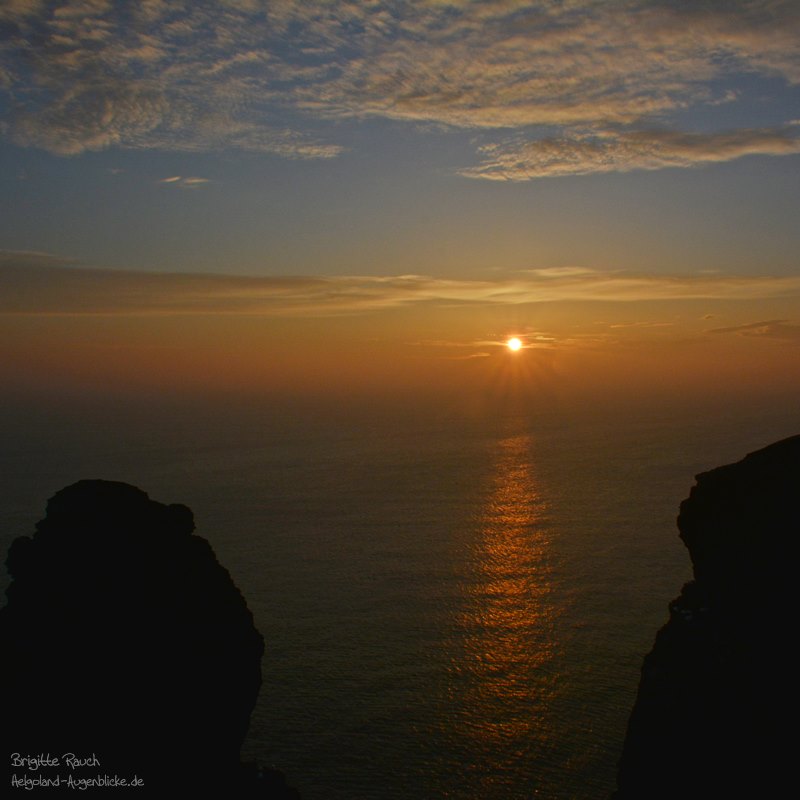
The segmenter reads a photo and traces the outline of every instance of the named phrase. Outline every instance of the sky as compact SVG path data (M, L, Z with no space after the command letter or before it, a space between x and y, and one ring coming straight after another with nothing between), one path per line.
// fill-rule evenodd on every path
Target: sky
M448 392L465 400L515 390L553 402L605 393L744 392L759 387L795 393L800 384L800 6L795 0L656 1L541 0L442 0L341 2L4 0L0 16L0 381L19 392L232 389L317 394ZM515 354L503 345L514 334L525 346Z

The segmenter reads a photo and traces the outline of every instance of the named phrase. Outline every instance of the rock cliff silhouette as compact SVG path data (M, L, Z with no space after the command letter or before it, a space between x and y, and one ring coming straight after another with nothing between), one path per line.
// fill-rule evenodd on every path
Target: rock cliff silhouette
M797 717L797 684L795 652L798 604L796 588L800 534L800 435L749 454L741 461L698 475L689 497L681 505L677 526L691 556L695 578L670 605L670 620L657 634L654 647L644 660L640 685L620 762L615 800L659 800L663 798L781 798L795 782L794 729Z
M238 756L261 683L260 663L265 646L243 597L205 539L194 535L193 513L184 505L161 505L139 489L123 483L86 479L59 491L50 500L33 537L18 537L10 548L6 564L12 578L6 607L0 610L0 694L5 764L11 755L60 757L61 769L24 767L11 770L19 776L139 777L144 783L135 796L191 796L202 789L202 796L296 798L277 772L242 767ZM87 767L70 769L61 756L68 753L97 760Z

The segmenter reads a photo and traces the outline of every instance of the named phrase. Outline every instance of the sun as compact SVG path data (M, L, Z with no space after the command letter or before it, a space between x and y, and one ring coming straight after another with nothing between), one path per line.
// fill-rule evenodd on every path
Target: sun
M522 345L522 341L516 337L512 337L507 340L506 345L510 351L517 351L521 349Z

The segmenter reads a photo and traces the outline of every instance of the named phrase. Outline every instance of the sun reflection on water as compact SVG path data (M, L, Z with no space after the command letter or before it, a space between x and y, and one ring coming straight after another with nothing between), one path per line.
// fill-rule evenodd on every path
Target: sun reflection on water
M532 455L532 441L530 435L517 435L499 441L491 482L477 525L470 574L465 582L465 609L459 622L464 640L459 662L453 665L453 691L462 710L462 735L468 736L473 763L469 767L487 797L502 788L505 775L512 775L516 763L529 756L532 748L546 746L547 732L544 718L553 685L553 676L546 668L554 653L553 611L548 598L552 588L546 504L535 476Z

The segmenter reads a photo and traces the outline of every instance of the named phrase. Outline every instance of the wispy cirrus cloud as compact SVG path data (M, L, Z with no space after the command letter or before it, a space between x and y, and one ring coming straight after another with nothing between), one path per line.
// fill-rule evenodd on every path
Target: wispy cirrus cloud
M15 250L0 250L0 270L15 272L20 272L27 269L36 270L46 270L56 267L62 266L77 265L77 260L40 251L26 250L21 251Z
M159 180L158 183L173 187L184 189L197 189L209 183L210 179L199 177L184 177L179 175L175 175Z
M639 170L655 170L671 167L689 167L707 163L730 161L749 155L786 155L800 152L800 129L793 126L783 126L778 128L753 130L745 129L712 134L680 133L669 131L591 132L566 138L550 138L531 141L516 141L487 145L479 148L485 162L477 167L462 170L460 174L473 178L520 181L544 177Z
M776 319L714 329L709 333L720 334L734 334L747 337L770 338L796 341L800 341L800 325L790 323L788 320Z
M273 153L290 158L331 158L346 149L339 121L375 118L481 131L494 140L479 149L481 163L460 172L470 177L514 180L612 170L652 169L728 160L752 153L778 155L797 152L797 139L785 126L755 122L744 129L702 136L683 129L674 113L741 102L740 83L758 78L772 80L784 88L800 85L800 6L793 0L734 0L725 3L631 0L605 4L591 0L494 1L440 0L310 3L300 0L167 2L148 0L125 7L104 0L12 1L0 7L0 22L7 32L0 47L0 88L8 97L7 135L19 144L68 155L111 147L199 150L238 149ZM521 136L510 143L504 138L511 129Z
M682 300L749 300L800 295L800 276L733 276L714 273L698 276L633 275L629 273L574 270L560 274L522 273L490 280L460 280L414 275L385 276L263 277L139 272L84 268L45 254L0 252L0 314L246 314L313 317L365 313L418 304L446 306L499 306L563 302Z

